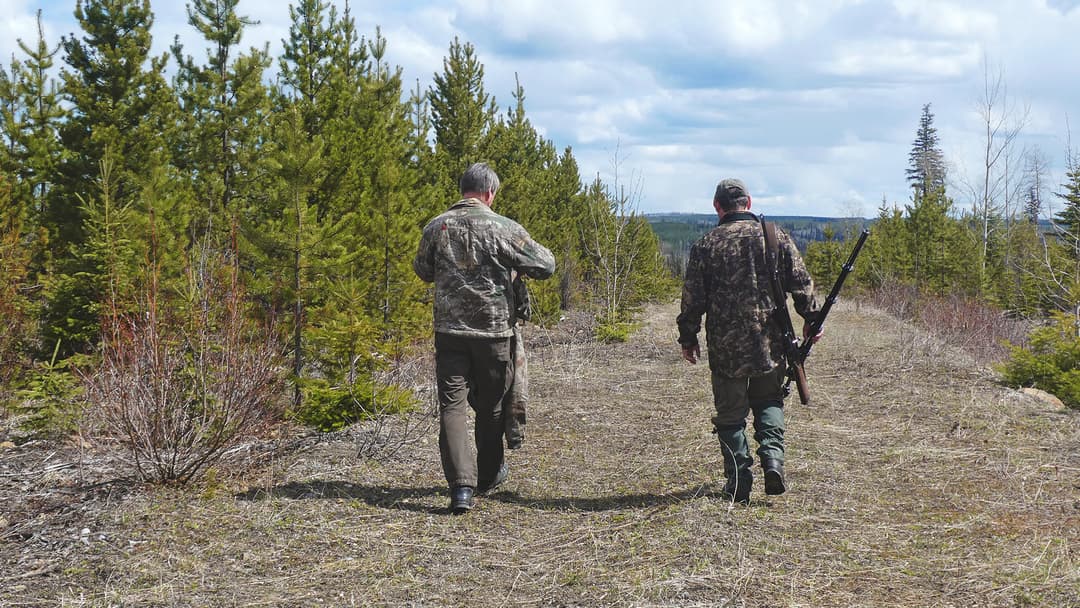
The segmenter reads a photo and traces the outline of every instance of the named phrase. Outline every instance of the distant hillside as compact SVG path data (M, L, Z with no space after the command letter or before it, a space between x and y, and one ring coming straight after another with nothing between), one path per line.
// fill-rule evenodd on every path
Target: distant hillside
M685 259L691 245L709 230L717 225L717 216L713 214L659 213L645 215L660 240L665 252L675 263ZM874 220L862 218L835 218L804 216L766 216L767 220L775 222L792 236L800 250L804 252L809 242L825 240L826 229L831 229L837 235L841 237L852 228L859 230L870 225Z
M660 240L663 252L668 258L670 266L676 273L681 273L691 246L709 230L718 224L716 214L688 213L654 213L645 215ZM790 216L768 215L765 219L776 223L791 235L800 251L805 253L809 242L824 241L826 230L831 229L836 238L843 239L846 234L854 234L873 224L877 218L837 218L806 216ZM1039 227L1044 234L1052 234L1055 228L1049 220L1039 219Z

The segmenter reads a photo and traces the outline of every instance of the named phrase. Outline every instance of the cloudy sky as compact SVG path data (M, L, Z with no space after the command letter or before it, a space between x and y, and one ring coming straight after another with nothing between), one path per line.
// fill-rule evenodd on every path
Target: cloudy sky
M1061 183L1070 142L1070 121L1080 120L1080 0L719 0L712 2L632 0L350 0L360 31L370 36L378 25L389 44L389 61L402 67L407 84L429 86L455 36L472 43L485 67L485 86L504 110L512 101L515 73L526 91L526 111L536 127L560 149L572 145L584 179L617 180L639 192L637 207L644 212L708 212L715 183L725 177L742 177L754 195L754 209L771 215L873 216L883 199L901 205L909 200L904 174L923 105L931 102L957 205L969 206L971 186L980 179L986 124L980 113L987 77L1003 77L1005 98L994 105L1012 121L1025 119L1015 150L1038 149L1048 163L1051 185ZM74 0L0 0L0 54L6 65L19 39L36 40L35 12L41 8L48 41L78 30L73 17ZM238 12L261 22L247 31L243 46L268 44L276 57L289 28L286 0L239 0ZM183 1L153 0L155 46L161 53L177 34L190 54L200 57L204 46L187 24Z

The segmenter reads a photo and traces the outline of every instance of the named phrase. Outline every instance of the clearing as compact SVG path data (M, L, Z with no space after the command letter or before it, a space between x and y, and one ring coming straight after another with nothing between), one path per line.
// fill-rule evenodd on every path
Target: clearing
M710 432L711 401L707 365L682 362L675 341L675 303L646 309L642 328L626 344L596 344L570 322L553 330L528 327L532 398L526 447L508 454L511 480L464 517L450 516L437 453L429 360L415 374L428 408L378 431L394 447L360 459L358 452L372 443L371 427L327 435L298 434L235 449L207 481L186 489L152 487L126 479L114 448L74 441L0 445L0 605L5 606L918 606L1080 606L1080 414L994 384L994 375L962 353L874 309L838 303L807 366L813 405L788 398L788 494L765 498L759 480L749 506L731 505L718 495L723 481L719 446Z

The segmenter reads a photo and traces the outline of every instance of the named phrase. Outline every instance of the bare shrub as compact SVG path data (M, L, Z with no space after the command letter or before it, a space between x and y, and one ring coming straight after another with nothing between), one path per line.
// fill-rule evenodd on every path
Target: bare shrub
M438 406L437 393L429 380L433 375L433 362L431 356L399 360L388 369L374 373L375 396L373 394L371 416L353 428L358 457L386 460L396 457L403 449L438 431ZM403 411L379 395L380 391L393 391L395 387L410 387L415 400L414 406Z
M921 325L935 330L946 342L960 347L984 363L1001 361L1008 357L1007 343L1020 344L1025 343L1030 324L1020 320L1007 318L1004 312L965 296L952 295L942 298L935 298L920 308L918 320Z
M272 331L255 327L245 316L234 271L227 270L224 277L206 273L190 281L191 293L179 313L162 313L153 296L142 314L115 315L110 319L101 347L100 368L82 374L92 413L129 448L134 467L144 480L185 484L200 475L240 438L264 430L268 424L281 418L284 378L281 348Z
M994 363L1002 361L1009 356L1008 344L1022 345L1027 343L1027 336L1033 324L1027 320L1010 318L1001 310L966 295L956 294L937 296L919 292L914 286L898 283L884 285L867 293L864 297L869 303L897 318L914 322L929 333L933 337L951 345L959 347L983 363Z

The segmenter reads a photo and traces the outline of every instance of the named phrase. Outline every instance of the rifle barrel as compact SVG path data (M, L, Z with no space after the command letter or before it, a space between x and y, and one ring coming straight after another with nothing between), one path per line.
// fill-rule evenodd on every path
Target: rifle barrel
M811 324L808 336L799 347L800 361L804 361L808 355L813 345L813 336L819 334L826 318L830 311L833 304L837 298L847 276L854 268L855 261L870 233L869 229L864 229L860 235L848 259L844 265L821 309Z

